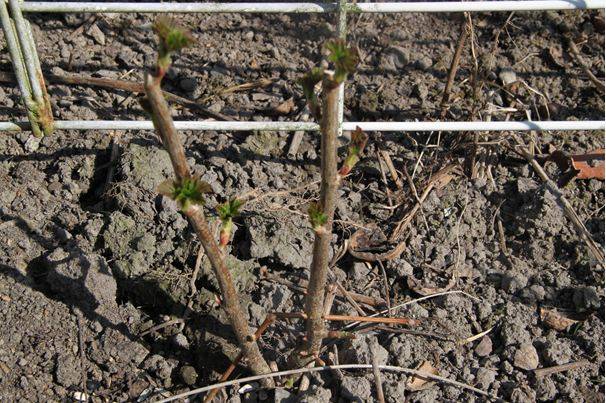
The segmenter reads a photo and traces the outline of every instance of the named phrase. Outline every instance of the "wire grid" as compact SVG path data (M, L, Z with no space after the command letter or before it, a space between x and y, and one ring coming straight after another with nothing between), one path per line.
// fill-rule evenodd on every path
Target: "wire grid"
M439 2L408 2L356 3L340 0L335 2L265 3L141 3L119 2L115 3L75 2L37 2L10 0L8 9L4 0L0 0L0 17L11 59L29 121L25 122L0 122L0 131L13 132L32 130L35 135L40 136L50 127L60 130L150 130L154 128L151 121L138 121L118 120L114 121L80 120L45 122L40 119L42 109L50 106L30 25L23 16L22 12L59 13L79 13L83 12L102 13L126 13L131 12L152 13L336 13L337 36L346 39L348 13L455 12L571 10L586 9L605 9L606 0L547 0L501 1ZM339 98L339 135L344 130L353 130L358 126L367 131L417 132L422 131L533 131L556 130L564 131L585 130L605 130L605 121L515 121L501 122L497 121L453 122L343 122L344 96L344 85L341 84ZM176 121L177 130L258 131L315 131L319 129L318 124L307 122L279 122L273 121L255 122L182 121Z

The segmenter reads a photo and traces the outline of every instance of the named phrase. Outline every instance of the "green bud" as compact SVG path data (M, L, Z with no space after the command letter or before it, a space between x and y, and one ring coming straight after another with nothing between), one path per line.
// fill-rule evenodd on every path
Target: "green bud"
M206 193L210 193L212 190L209 184L199 179L200 178L195 176L182 179L183 180L167 180L161 183L158 188L159 193L171 198L177 202L183 211L187 210L192 205L204 205L203 195Z
M346 42L342 39L332 39L327 42L325 46L328 51L329 51L328 60L334 64L335 68L334 83L339 84L345 81L348 74L353 74L359 62L359 56L357 50L351 47L347 47Z
M309 219L313 229L317 231L324 225L327 223L328 219L327 215L323 212L319 203L312 202L309 207L308 210Z

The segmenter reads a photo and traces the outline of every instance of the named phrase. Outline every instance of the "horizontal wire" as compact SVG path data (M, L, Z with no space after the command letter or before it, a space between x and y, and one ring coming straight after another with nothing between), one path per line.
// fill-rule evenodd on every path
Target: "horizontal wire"
M490 131L494 132L513 131L585 131L604 130L606 126L605 121L474 121L470 122L460 121L435 122L426 121L422 122L343 122L343 131L353 131L358 127L366 131L407 132L443 131L448 132ZM261 122L255 121L247 122L239 121L235 122L215 121L175 121L176 130L194 131L319 131L319 124L311 122ZM73 121L55 121L54 128L58 130L154 130L152 121L71 120ZM30 126L29 122L22 121L20 122L0 122L0 131L15 132L29 130Z

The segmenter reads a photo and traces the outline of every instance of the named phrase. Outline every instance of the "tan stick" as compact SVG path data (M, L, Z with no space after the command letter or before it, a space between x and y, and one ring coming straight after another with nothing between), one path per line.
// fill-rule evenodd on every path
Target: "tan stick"
M381 261L379 259L378 263L382 275L384 288L385 297L387 304L388 316L391 316L391 302L390 295L389 291L390 291L389 283L385 268L384 267Z
M217 278L224 302L224 306L239 344L251 370L256 374L263 374L272 372L263 357L256 342L249 329L246 315L240 303L240 299L235 288L231 274L225 263L223 256L211 231L205 216L201 207L191 203L183 213L188 217L200 240ZM165 148L169 154L177 180L182 180L190 177L190 170L185 155L184 149L174 125L169 108L160 88L160 80L147 73L145 77L145 90L152 112L152 119L156 130Z
M372 355L372 359L373 375L376 387L377 401L381 403L385 403L385 399L383 389L382 382L377 354L377 346L375 345L371 347Z
M323 213L327 219L325 224L315 231L315 235L309 284L305 306L305 311L309 316L307 322L307 352L313 356L317 355L320 350L323 335L325 331L323 317L324 295L328 272L330 245L332 237L332 230L339 180L337 173L337 139L339 126L338 121L338 102L339 86L332 85L329 78L325 78L323 93L321 130L321 174L322 178L319 204Z
M385 306L386 302L382 299L377 297L373 297L361 294L346 290L339 281L334 281L334 283L337 287L337 296L347 299L354 307L358 306L356 310L360 311L359 306L356 302L357 302L374 307L381 306ZM262 277L268 280L271 280L284 285L294 290L305 294L307 293L308 281L303 279L299 280L297 285L294 283L277 275L267 272L263 272Z
M62 75L50 74L44 76L51 83L55 83L77 85L85 85L116 90L120 90L135 93L145 93L144 86L140 83L124 80L119 80L107 78L90 77L78 75ZM162 91L166 99L198 111L207 116L222 121L228 121L237 120L235 117L227 116L220 113L214 112L204 107L195 101L188 99L166 91ZM16 79L12 73L0 72L0 82L12 83L16 83Z
M534 370L535 376L540 377L547 376L552 374L575 369L588 365L589 365L589 362L585 360L580 361L558 365L551 367L543 368Z
M468 34L467 26L467 22L464 18L461 24L460 33L455 51L450 67L447 81L445 86L443 95L442 100L440 104L441 110L441 118L444 118L446 115L450 94L459 65L462 52L463 51Z
M372 323L395 324L408 325L413 326L418 325L420 321L415 319L403 318L383 317L361 316L340 315L331 314L329 315L324 315L322 318L327 321L344 321L365 322ZM271 312L279 319L308 319L307 313L302 312ZM329 334L325 332L324 334Z

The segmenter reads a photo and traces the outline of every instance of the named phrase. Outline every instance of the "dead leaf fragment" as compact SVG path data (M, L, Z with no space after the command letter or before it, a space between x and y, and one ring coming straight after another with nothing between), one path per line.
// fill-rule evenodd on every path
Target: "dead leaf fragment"
M561 175L558 181L558 186L562 187L569 183L573 178L584 179L595 179L604 180L605 176L604 153L604 149L598 149L585 154L569 155L550 146L550 155L544 160L555 162L561 172Z
M571 158L572 168L577 171L576 177L580 179L591 179L593 178L603 180L605 180L604 149L598 149L586 154L572 155Z
M567 329L572 325L579 322L579 321L568 318L563 315L555 310L551 310L544 308L540 308L540 317L543 323L544 323L551 328L559 331L563 331Z
M384 234L375 224L367 228L363 228L358 230L352 235L348 241L348 250L351 255L358 259L365 261L385 261L394 259L399 257L405 248L405 243L401 242L392 247L388 243Z
M407 276L407 284L409 288L418 294L422 296L426 296L447 291L451 289L456 283L455 277L451 277L448 283L445 287L428 287L421 284L417 279L412 276Z
M294 108L295 104L293 98L290 98L285 101L281 103L273 109L277 114L286 115L290 113Z
M434 382L431 382L427 379L420 377L414 376L410 378L406 385L406 389L412 391L418 391L426 389L432 386ZM438 375L438 370L428 361L424 361L421 365L416 368L417 371L423 372L434 375Z

